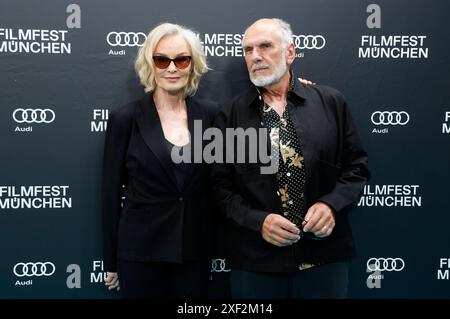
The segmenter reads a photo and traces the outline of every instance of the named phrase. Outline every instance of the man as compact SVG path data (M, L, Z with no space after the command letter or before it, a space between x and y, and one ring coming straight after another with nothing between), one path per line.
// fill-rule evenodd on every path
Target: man
M215 198L220 210L227 216L226 233L228 258L231 263L230 285L233 298L345 298L347 291L349 261L354 255L354 244L348 219L348 212L357 201L369 176L367 155L362 146L343 95L334 89L317 85L305 86L298 82L290 69L296 55L289 24L279 19L260 19L250 26L244 34L243 45L248 72L254 87L236 98L230 105L219 112L216 118L216 126L224 132L228 128L266 128L271 144L279 149L279 168L276 174L262 174L263 163L235 163L214 164L212 170ZM247 144L246 153L248 159L249 152Z

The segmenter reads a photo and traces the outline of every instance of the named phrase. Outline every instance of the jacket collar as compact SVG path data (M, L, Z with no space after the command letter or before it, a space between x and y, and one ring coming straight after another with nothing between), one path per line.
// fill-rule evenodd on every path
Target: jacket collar
M288 95L292 95L305 100L308 98L308 93L306 89L305 85L301 84L299 80L295 77L294 72L290 69L291 80ZM255 100L262 100L261 92L265 89L260 87L252 86L252 88L245 94L244 99L245 103L249 106L260 105L260 103L255 103Z

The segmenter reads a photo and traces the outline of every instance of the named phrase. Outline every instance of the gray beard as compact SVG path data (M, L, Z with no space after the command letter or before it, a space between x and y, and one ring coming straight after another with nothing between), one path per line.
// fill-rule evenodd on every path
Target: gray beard
M277 83L285 73L287 69L286 60L283 54L281 60L280 58L280 63L276 64L275 70L273 74L269 76L253 76L253 74L250 75L250 79L253 84L258 87L264 87L264 88L273 84Z

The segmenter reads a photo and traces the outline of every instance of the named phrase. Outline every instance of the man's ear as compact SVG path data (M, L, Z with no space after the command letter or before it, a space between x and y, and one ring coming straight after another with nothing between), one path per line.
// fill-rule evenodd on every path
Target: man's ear
M286 61L288 65L291 65L293 62L295 58L295 48L293 44L289 44L286 50Z

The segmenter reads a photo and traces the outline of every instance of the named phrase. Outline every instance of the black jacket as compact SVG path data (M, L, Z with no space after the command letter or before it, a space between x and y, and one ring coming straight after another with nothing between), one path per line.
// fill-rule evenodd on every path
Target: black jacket
M146 94L143 99L118 108L111 112L108 121L104 150L102 189L102 209L104 265L106 271L117 271L117 258L134 261L169 262L178 262L210 258L212 240L212 212L210 206L210 188L208 178L209 170L206 164L194 164L187 177L187 182L180 190L173 169L173 165L154 103L152 94ZM194 120L201 120L203 130L210 126L217 108L214 103L187 97L188 125L191 135L191 147L196 139L193 133ZM124 195L123 208L120 206Z
M347 214L349 210L357 201L369 177L368 164L368 157L361 144L345 100L341 93L332 88L318 85L304 86L296 81L293 88L288 95L288 101L293 104L291 116L305 159L306 172L305 193L306 209L318 201L328 203L335 211L336 223L335 229L329 237L319 241L304 237L295 245L284 247L278 247L268 243L260 236L262 224L268 213L282 213L280 199L277 194L277 182L275 174L260 174L261 163L253 164L214 164L211 173L215 200L221 211L227 216L226 235L228 250L228 257L233 268L253 271L267 271L278 272L295 271L302 262L319 264L350 259L356 253ZM260 111L261 105L256 88L252 89L238 97L228 106L218 113L214 125L221 129L241 127L245 129L252 127L262 128Z

